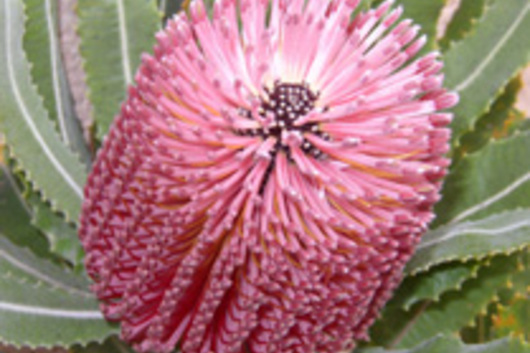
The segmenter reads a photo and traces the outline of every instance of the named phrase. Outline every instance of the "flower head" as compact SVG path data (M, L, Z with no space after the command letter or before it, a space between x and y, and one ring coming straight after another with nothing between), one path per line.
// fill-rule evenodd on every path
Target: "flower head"
M390 0L370 11L354 15L359 0L216 0L211 20L202 1L192 1L188 15L178 14L159 34L154 56L145 56L129 94L97 158L87 184L80 233L87 254L86 265L107 319L121 321L122 337L141 351L169 352L178 344L183 352L275 352L336 352L367 336L367 330L399 281L402 269L433 216L431 208L439 197L440 180L446 172L450 114L439 112L456 104L457 96L442 89L441 65L435 53L415 59L426 40L409 20L400 21L401 8L392 9Z

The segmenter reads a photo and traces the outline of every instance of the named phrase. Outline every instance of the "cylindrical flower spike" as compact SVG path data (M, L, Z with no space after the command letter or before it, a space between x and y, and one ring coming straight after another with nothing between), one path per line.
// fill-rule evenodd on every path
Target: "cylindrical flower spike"
M157 37L154 57L146 55L127 98L99 153L86 187L80 234L86 253L86 266L107 319L121 321L122 337L143 352L169 352L178 345L183 353L236 353L338 352L367 337L367 330L400 280L402 269L433 216L432 205L438 200L440 184L449 163L443 156L448 148L450 113L439 112L455 105L458 96L443 89L441 67L436 53L415 59L426 40L409 20L398 21L402 11L387 1L375 9L352 16L359 0L216 0L210 20L202 0L192 1L188 17L184 12L174 17Z

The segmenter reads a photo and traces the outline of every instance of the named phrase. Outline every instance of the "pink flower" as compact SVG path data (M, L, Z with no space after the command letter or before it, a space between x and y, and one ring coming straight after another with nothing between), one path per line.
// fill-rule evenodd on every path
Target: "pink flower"
M159 35L154 57L145 55L130 94L99 153L86 187L80 233L87 254L86 265L106 318L121 321L122 337L141 351L169 352L178 344L185 353L271 352L335 353L367 337L367 330L401 278L402 269L433 216L432 206L438 199L441 180L449 162L442 156L448 149L450 113L439 112L456 104L458 97L442 88L443 74L436 53L414 59L426 40L409 20L398 22L402 8L391 9L391 0L377 8L350 18L359 0L283 0L217 0L210 20L202 0L191 3L189 16L178 14Z

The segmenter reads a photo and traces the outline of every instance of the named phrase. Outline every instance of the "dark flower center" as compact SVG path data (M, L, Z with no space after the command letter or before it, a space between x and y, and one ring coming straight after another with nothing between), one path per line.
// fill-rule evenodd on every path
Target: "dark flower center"
M292 161L291 152L287 142L285 140L287 135L294 132L300 140L300 148L304 153L317 159L323 158L323 153L304 137L304 134L311 133L327 140L330 136L320 130L318 123L310 122L302 124L296 123L298 119L305 116L313 110L319 95L313 92L306 83L284 83L276 81L272 90L266 87L264 88L266 96L261 98L261 102L258 112L260 119L264 122L259 128L253 129L238 130L237 133L244 136L260 136L264 141L272 136L275 140L275 145L270 151L271 162L268 166L259 193L263 194L264 188L275 165L274 161L277 154L281 151L285 153L289 161ZM256 119L250 110L241 108L239 114L249 119Z
M303 137L304 133L310 132L325 139L330 137L321 131L317 123L313 122L302 124L294 124L298 119L306 115L314 109L315 103L318 97L318 93L313 93L306 83L283 83L276 81L272 90L268 88L264 89L266 93L266 97L262 98L260 107L258 111L260 116L264 119L272 117L273 121L266 125L256 129L238 130L239 134L247 136L259 136L265 139L272 137L276 138L276 143L274 147L271 151L271 156L273 160L278 151L284 151L290 161L291 160L290 151L284 140L284 132L298 132L302 136L301 149L307 154L315 158L322 158L322 152ZM241 109L240 114L249 119L253 119L252 112L246 109Z

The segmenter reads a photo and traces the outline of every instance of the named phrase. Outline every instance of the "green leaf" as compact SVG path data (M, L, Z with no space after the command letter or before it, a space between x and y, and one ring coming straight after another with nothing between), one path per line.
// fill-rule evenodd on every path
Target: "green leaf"
M472 258L478 259L495 254L504 253L509 253L526 246L530 243L530 209L523 209L504 212L487 217L480 220L457 223L442 226L425 234L414 255L406 267L407 272L414 274L425 271L437 264L455 260L466 260Z
M461 139L459 148L454 150L452 158L453 168L457 163L465 154L473 153L486 145L492 140L504 138L514 133L518 124L525 119L523 114L518 111L514 108L518 95L523 83L520 75L518 75L503 89L503 93L496 99L489 112L480 117L473 129L473 130L463 135Z
M62 270L48 262L36 257L31 253L20 249L0 235L0 314L2 318L0 322L0 340L9 344L17 346L26 345L32 347L50 347L59 345L68 346L76 343L83 344L94 341L101 341L110 335L117 333L117 328L104 320L98 308L98 303L87 288L88 283L84 278Z
M456 167L447 178L442 192L443 198L435 207L437 217L434 227L450 222L454 224L466 220L477 220L496 213L521 208L530 207L530 200L527 196L530 192L530 165L527 160L530 153L530 132L516 133L513 137L489 143L488 145L476 153L466 156Z
M135 72L140 63L142 52L151 51L155 40L154 35L156 31L160 29L160 16L154 0L79 0L78 4L79 24L79 33L81 41L81 53L84 59L90 98L93 105L98 138L105 136L115 116L119 111L121 102L126 98L126 88L133 83Z
M444 36L438 43L444 52L451 47L453 43L462 39L472 31L479 20L486 11L487 6L490 6L494 0L461 0L460 4L457 9L447 27Z
M67 220L77 219L83 194L83 187L86 177L85 167L60 140L43 106L41 97L37 93L31 82L29 67L22 48L22 36L24 32L24 16L21 2L17 0L2 0L0 7L0 45L3 49L0 53L0 76L4 79L0 80L0 126L4 131L11 156L15 158L18 166L24 171L26 179L30 181L35 189L39 190L45 200L49 200L54 210L59 210L65 214Z
M514 274L508 287L500 293L501 302L497 307L497 312L492 318L492 327L495 337L501 337L510 334L519 336L528 342L530 342L530 246L520 254L520 267L518 272Z
M102 343L93 342L84 347L77 345L70 349L71 353L135 353L135 351L128 345L122 341L116 336L113 335L106 340Z
M6 166L0 163L0 232L17 245L21 247L26 247L39 256L44 257L49 257L50 255L48 250L49 246L44 236L35 228L31 226L30 221L32 212L26 203L16 182L11 173Z
M396 292L392 300L395 305L398 305L405 310L409 310L411 306L423 300L427 300L438 301L440 296L447 291L460 289L463 283L476 275L479 268L479 263L475 262L469 262L465 263L457 262L444 264L432 269L428 272L422 273L415 276L407 276Z
M81 266L83 259L83 250L77 234L77 229L71 224L66 222L60 215L56 213L34 193L30 193L28 199L30 206L33 210L33 215L31 221L32 225L44 233L49 242L50 251L59 256L67 260L76 267Z
M43 97L44 105L51 117L55 122L63 142L79 155L86 164L90 161L90 155L84 141L83 134L79 121L75 113L71 94L63 67L58 30L57 0L24 0L26 17L26 31L24 35L24 47L31 65L31 72L33 80L37 87L38 91Z
M76 229L73 225L66 222L63 217L55 212L33 191L28 183L14 177L8 167L0 162L0 232L16 244L23 247L27 247L39 256L57 259L57 255L61 260L67 259L73 266L81 267L83 253Z
M530 281L529 283L530 276L530 245L523 251L522 251L519 257L519 271L515 274L509 287L510 291L515 294L530 295ZM527 323L530 324L530 321ZM530 331L527 332L530 334Z
M457 332L464 326L472 323L476 315L483 311L494 298L501 287L506 286L517 266L517 262L515 257L500 256L493 259L490 265L482 267L477 277L464 283L461 290L448 292L441 297L440 301L435 303L429 300L419 303L409 312L404 311L397 305L393 305L391 301L384 310L383 318L373 328L371 335L377 344L393 347L404 348L409 348L440 333L452 333Z
M356 353L530 353L530 347L527 345L516 339L510 338L506 338L478 345L466 345L456 338L457 337L439 335L410 349L387 350L382 348L367 348L356 351Z
M526 0L504 0L495 2L477 25L475 31L464 39L454 45L444 56L446 79L446 86L460 94L460 103L454 108L455 118L452 124L454 141L458 141L464 132L471 130L477 119L488 110L492 102L498 95L501 88L529 61L530 47L530 37L527 33L530 26L530 3Z
M47 260L36 256L28 250L21 248L2 234L0 234L0 265L1 273L0 277L15 277L19 280L33 286L40 284L51 288L60 289L73 295L77 295L83 298L89 298L94 299L88 288L89 282L85 275L77 275L58 266Z
M413 257L407 266L407 271L412 274L426 270L436 264L457 259L481 258L494 253L508 253L530 243L530 200L527 196L530 192L530 166L527 162L530 151L530 132L516 133L513 137L490 143L478 152L464 157L448 177L442 191L443 198L435 207L437 218L432 227L423 237Z

